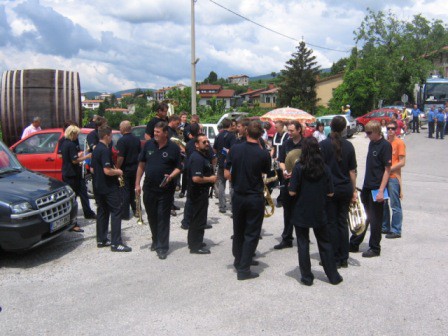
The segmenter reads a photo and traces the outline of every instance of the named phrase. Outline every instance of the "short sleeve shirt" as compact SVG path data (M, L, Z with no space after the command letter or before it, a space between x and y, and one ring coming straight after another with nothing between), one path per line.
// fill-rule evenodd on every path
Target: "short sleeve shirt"
M121 169L125 172L133 172L137 170L138 164L138 157L141 150L141 146L140 141L137 137L130 133L126 133L117 141L118 156L123 157L123 163Z
M81 171L81 167L77 164L72 163L78 158L78 148L76 142L66 139L62 144L61 152L63 161L62 168L62 176L69 177L75 177L80 176Z
M366 169L363 188L374 190L379 188L385 171L385 167L391 166L392 162L392 147L390 143L382 137L379 141L370 141L367 155L366 164Z
M99 143L99 141L98 130L93 130L88 134L86 140L87 138L87 143L90 149L90 152L92 152L94 147Z
M107 147L103 142L99 142L93 151L92 156L92 166L94 169L94 177L93 182L94 188L94 192L100 194L106 194L114 192L118 189L119 184L117 176L109 176L104 173L104 168L113 168L112 154L111 149Z
M391 142L392 148L392 166L396 165L399 161L399 157L402 156L406 156L406 146L403 140L399 139L400 138L395 138L393 142ZM401 168L399 171L391 173L390 178L396 178L398 174L400 177L401 175Z
M193 196L197 194L208 190L211 184L207 183L197 183L193 182L193 177L208 177L212 176L213 168L210 161L207 156L202 153L198 151L194 151L189 159L188 167L189 189L189 193L192 193Z
M145 162L145 175L144 188L148 188L153 191L163 192L166 191L174 192L176 182L173 180L161 189L160 185L166 175L171 174L176 168L181 169L181 158L179 146L169 140L165 146L159 149L159 145L153 138L152 140L147 141L139 156L139 162Z

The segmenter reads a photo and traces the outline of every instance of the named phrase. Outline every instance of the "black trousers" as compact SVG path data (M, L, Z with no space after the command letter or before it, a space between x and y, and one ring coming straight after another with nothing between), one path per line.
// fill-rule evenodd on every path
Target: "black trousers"
M188 192L184 208L184 216L181 222L182 225L187 228L190 226L191 220L193 213L192 203L191 199L188 195Z
M283 177L283 174L281 169L277 169L278 182L280 186L280 190L279 194L277 198L277 202L279 202L283 203L283 190L285 187L284 185L285 181Z
M125 185L122 191L123 200L122 211L122 218L128 219L130 216L130 206L135 214L136 208L136 202L135 187L136 175L136 171L127 171L123 174Z
M435 123L434 121L432 122L428 122L428 138L433 138L433 136Z
M436 133L436 139L440 138L439 137L439 135L441 139L444 139L444 132L445 122L437 122Z
M340 278L335 261L331 243L330 243L328 227L326 226L315 228L313 228L314 234L316 238L320 256L324 270L330 282L337 282ZM302 278L306 281L313 281L314 276L311 270L311 266L309 248L309 228L296 227L297 243L298 247L299 265Z
M118 186L114 192L105 194L101 194L97 191L95 191L95 197L97 205L97 217L96 226L97 238L97 242L103 242L107 240L109 216L111 220L111 241L112 245L117 245L122 243L121 234L121 206L122 208L120 193Z
M257 247L264 217L264 198L263 194L241 194L234 191L232 198L233 222L234 237L233 239L232 250L234 258L234 265L238 273L245 274L250 273L250 267L252 259Z
M191 250L200 249L203 241L205 228L207 223L207 217L209 201L209 190L208 188L203 191L199 193L193 192L190 198L190 192L188 197L191 200L192 214L191 222L189 226L188 235L188 245Z
M187 169L184 168L184 170L182 174L182 178L181 191L184 195L186 193L188 184L188 178Z
M361 200L364 206L367 216L367 227L370 223L370 236L369 245L370 249L377 253L381 253L380 241L381 243L381 234L383 215L384 202L374 202L370 189L363 189L361 193ZM358 236L353 234L350 238L350 246L357 249L364 239L367 229L364 232Z
M152 235L152 239L156 250L159 251L167 252L169 248L170 220L170 213L174 198L174 191L153 191L144 187L143 200L148 217L149 224Z
M327 197L327 212L328 228L330 239L336 262L338 263L347 261L349 257L349 238L348 217L348 213L351 199L346 196L336 196L332 197Z
M293 231L294 227L291 220L292 212L294 207L295 197L290 196L287 185L289 184L289 180L285 180L285 186L281 189L282 197L281 195L283 206L284 229L281 236L283 241L292 243L293 239Z
M415 132L415 131L419 132L419 118L417 117L413 117L412 122L413 132Z
M84 215L85 217L90 216L92 216L94 213L90 206L89 200L87 195L87 191L86 187L85 180L80 177L82 176L74 176L72 177L62 176L63 181L69 185L74 191L76 195L80 197L81 203L83 210Z

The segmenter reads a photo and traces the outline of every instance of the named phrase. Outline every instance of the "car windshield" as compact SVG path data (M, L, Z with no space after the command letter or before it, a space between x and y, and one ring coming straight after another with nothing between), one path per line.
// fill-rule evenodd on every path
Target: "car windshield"
M23 169L21 165L16 158L10 151L7 146L3 144L4 143L0 141L0 173L2 174L6 172L14 171Z

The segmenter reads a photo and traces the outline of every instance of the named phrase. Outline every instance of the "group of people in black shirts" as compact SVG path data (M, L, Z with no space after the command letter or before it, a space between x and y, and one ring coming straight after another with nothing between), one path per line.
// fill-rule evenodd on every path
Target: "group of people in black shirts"
M223 129L219 134L212 149L208 137L202 133L198 117L194 115L190 124L178 116L167 117L168 105L160 104L156 116L148 123L145 136L147 140L142 148L138 138L132 135L130 122L124 121L119 125L123 136L117 143L118 159L115 167L111 153L112 130L102 117L96 120L96 129L90 133L87 139L91 154L83 156L78 155L72 143L76 137L70 135L80 131L75 125L66 129L67 140L61 148L65 166L79 167L79 162L91 156L95 197L97 204L97 244L98 248L110 246L113 252L128 252L132 250L121 240L121 220L130 218L130 207L136 213L135 199L142 194L152 236L151 250L162 260L167 258L169 249L170 219L177 182L182 172L186 185L186 199L182 228L188 230L188 246L192 254L211 254L203 240L207 222L210 190L217 184L220 212L226 212L225 183L230 180L233 232L232 252L238 281L259 277L250 268L259 264L254 258L261 232L265 205L263 176L272 173L272 158L278 162L278 171L281 187L277 205L283 208L284 227L280 243L273 248L279 250L292 246L294 227L296 232L302 284L312 285L314 277L311 268L309 249L309 229L313 228L317 241L322 265L332 285L343 281L337 269L348 266L349 251L354 251L360 239L349 242L348 218L349 204L357 199L356 182L356 157L353 145L340 135L347 125L344 117L335 117L331 123L332 132L327 139L318 144L314 137L303 138L301 122L293 121L287 125L287 135L283 122L276 122L277 133L274 137L271 153L261 137L264 131L260 122L243 119L238 121L235 132L231 120L223 120ZM369 217L376 218L390 163L390 148L381 141L381 150L369 148L365 181L362 196ZM372 235L369 249L362 256L371 257L380 255L379 241L382 233L379 237ZM292 171L287 170L285 165L289 152L300 148L301 154ZM187 141L185 148L170 140L170 137L179 137L179 128ZM79 195L79 188L66 173L66 180ZM109 217L111 218L111 242L107 237ZM371 223L373 233L377 232L377 219ZM124 188L119 189L118 176L124 180ZM375 188L380 190L379 196L369 195Z

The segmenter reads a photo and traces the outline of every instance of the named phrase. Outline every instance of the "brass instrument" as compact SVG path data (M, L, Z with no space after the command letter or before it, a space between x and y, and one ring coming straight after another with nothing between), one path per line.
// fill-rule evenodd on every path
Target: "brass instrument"
M144 223L142 215L141 197L141 196L136 193L136 214L138 219L137 220L137 224L140 225L144 225Z
M362 234L365 231L366 227L366 220L367 218L363 204L361 202L359 195L355 203L351 203L349 209L349 220L350 230L353 234L358 235Z
M185 153L186 147L186 143L179 138L173 137L172 137L168 140L170 140L176 144L177 145L178 145L181 151L181 152Z
M125 181L123 175L119 176L117 176L119 184L119 186L120 188L124 188L125 186ZM112 167L115 169L117 169L115 165Z
M266 218L270 217L274 214L275 210L275 205L273 201L267 185L270 183L274 182L279 179L278 178L277 172L278 171L274 170L275 174L274 176L268 178L264 178L263 180L264 184L264 190L263 194L265 199L265 210L264 217Z
M296 163L300 158L302 150L300 149L294 149L289 152L288 153L285 160L285 169L286 169L288 173L292 173L292 171Z

